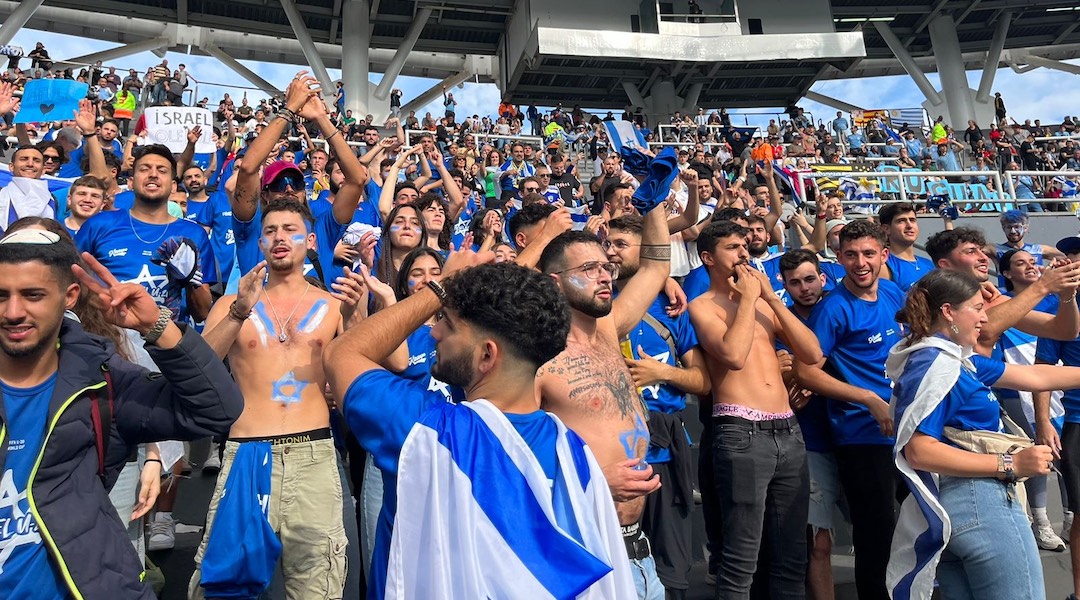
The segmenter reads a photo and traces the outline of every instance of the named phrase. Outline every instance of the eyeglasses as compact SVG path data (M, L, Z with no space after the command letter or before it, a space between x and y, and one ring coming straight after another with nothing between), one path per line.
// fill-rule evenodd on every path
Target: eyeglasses
M552 273L559 275L572 271L581 270L589 279L594 280L599 278L601 270L608 272L612 279L618 278L620 268L618 264L610 262L605 262L591 261L582 265Z
M277 178L263 188L265 190L275 192L285 192L287 187L291 187L294 191L304 189L306 187L302 179L292 174L287 174Z
M546 173L544 174L537 174L536 177L541 178L550 178L551 176L551 175Z
M637 247L642 245L640 244L634 244L627 242L624 240L605 240L600 244L605 251L609 251L613 248L617 251L622 251L632 247Z
M43 162L47 162L45 163L52 162L59 163L60 161L60 157L55 155L43 155Z
M527 193L539 193L540 189L537 187L526 187L524 191Z

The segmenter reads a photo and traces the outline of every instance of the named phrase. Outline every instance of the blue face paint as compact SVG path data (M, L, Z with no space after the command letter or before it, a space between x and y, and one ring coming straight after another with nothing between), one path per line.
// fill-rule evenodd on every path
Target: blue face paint
M272 400L281 403L287 407L293 404L299 403L302 399L302 391L311 382L297 380L293 371L289 371L284 375L272 384Z
M294 245L295 244L302 245L306 243L306 236L302 234L296 234L289 237Z

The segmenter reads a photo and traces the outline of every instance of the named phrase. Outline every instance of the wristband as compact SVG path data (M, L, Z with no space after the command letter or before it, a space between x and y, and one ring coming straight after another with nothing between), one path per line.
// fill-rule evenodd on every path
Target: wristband
M342 132L338 129L335 129L333 133L326 137L325 140L327 143L336 135L340 134Z
M172 311L166 307L161 307L158 319L148 332L141 336L146 344L153 344L161 337L171 319Z
M147 463L155 462L162 466L163 468L163 464L162 461L158 459L149 458L144 460L144 466L146 462Z
M1066 298L1059 296L1059 304L1066 305L1071 304L1075 301L1076 297L1075 292Z
M440 302L440 304L445 304L448 295L445 289L439 282L435 281L429 281L426 286L436 295Z
M83 132L80 132L82 136L84 139L89 138L97 134L96 133L96 132L87 133Z
M1000 455L1000 459L1003 466L1004 475L1003 480L1009 484L1013 484L1017 482L1018 478L1013 467L1013 455L1006 453Z
M229 318L237 322L242 324L249 318L252 313L251 309L244 313L240 312L237 308L237 302L235 299L229 308L228 315Z

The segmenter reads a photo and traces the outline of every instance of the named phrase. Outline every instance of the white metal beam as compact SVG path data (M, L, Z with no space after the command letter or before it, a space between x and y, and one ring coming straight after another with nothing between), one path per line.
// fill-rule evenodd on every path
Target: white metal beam
M463 71L444 79L410 101L401 108L403 114L420 109L441 96L444 89L451 88L469 79L473 74L468 71Z
M0 45L7 45L34 14L41 5L43 4L44 0L22 0L0 27Z
M317 49L304 21L301 13L294 0L280 0L281 5L288 19L314 77L318 80L322 89L324 99L332 106L336 88L328 73L321 56Z
M265 93L272 96L280 94L280 90L244 65L223 51L211 42L205 42L199 47L218 60Z
M912 57L889 26L883 22L874 22L873 24L879 34L889 47L897 59L922 93L934 105L940 104L944 101L928 80L925 74Z
M814 91L807 91L805 95L806 99L840 110L848 112L856 112L865 110L860 107Z
M113 60L142 52L160 49L171 45L171 41L164 37L158 37L131 43L126 45L77 57L56 61L54 67L62 69L71 66L84 66L92 64L99 60L103 62Z
M370 34L368 25L369 9L368 0L344 0L342 8L342 76L345 92L346 110L351 110L358 118L369 111Z
M1000 17L988 50L980 81L979 88L976 95L976 102L985 103L989 100L1001 55L1005 44L1013 13L1006 10Z
M374 92L374 97L379 100L386 100L407 59L414 47L433 11L431 7L424 6L418 9L414 19L404 38L400 44L385 71L382 79Z

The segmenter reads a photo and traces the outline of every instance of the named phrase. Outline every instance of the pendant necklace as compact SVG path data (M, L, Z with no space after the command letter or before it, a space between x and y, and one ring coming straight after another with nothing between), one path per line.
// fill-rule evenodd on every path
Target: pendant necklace
M274 306L265 290L263 290L263 295L274 316L275 321L277 322L280 328L277 338L281 343L288 341L287 326L295 314L300 304L302 304L304 298L313 286L309 283L301 297L294 307L292 311L284 322L281 322L275 307Z

